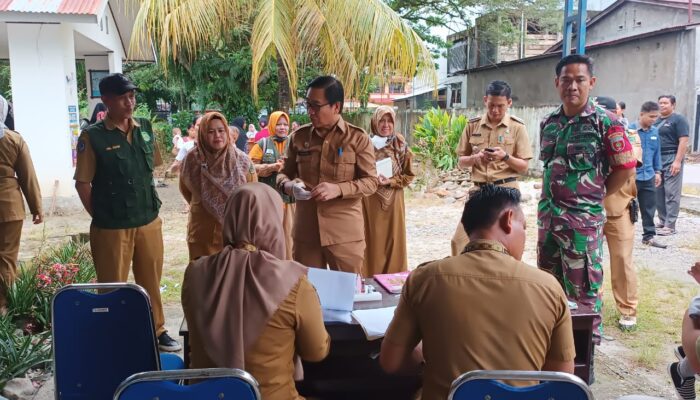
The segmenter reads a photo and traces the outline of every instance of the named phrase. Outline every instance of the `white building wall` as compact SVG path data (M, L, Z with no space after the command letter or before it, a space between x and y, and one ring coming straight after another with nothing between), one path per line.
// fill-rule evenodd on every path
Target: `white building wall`
M108 57L103 55L99 55L95 56L85 56L84 61L85 61L87 97L88 99L88 118L91 116L95 106L101 101L99 97L97 98L91 98L91 93L92 89L90 71L93 70L109 70Z
M43 198L50 199L56 194L57 204L61 205L61 198L76 198L73 181L73 132L68 114L74 109L77 118L78 106L73 31L70 26L63 24L41 24L7 23L15 122L16 128L23 136L28 143L39 181Z

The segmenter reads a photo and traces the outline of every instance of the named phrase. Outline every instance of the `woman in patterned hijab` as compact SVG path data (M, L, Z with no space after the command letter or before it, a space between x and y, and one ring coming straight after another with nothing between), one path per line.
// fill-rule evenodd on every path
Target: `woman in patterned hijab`
M363 198L363 211L365 223L366 249L362 276L371 277L375 275L406 271L408 266L407 260L404 197L403 190L416 177L411 166L412 154L407 145L405 138L394 131L395 115L393 108L381 105L376 111L372 119L372 141L374 145L376 161L390 165L391 173L383 174L378 170L379 187L373 196Z
M185 158L180 179L180 189L190 208L187 236L190 260L215 253L222 249L222 225L225 205L230 195L234 190L247 182L258 181L252 162L245 153L236 148L235 143L231 143L226 118L218 112L209 112L203 116L199 126L198 140L195 148Z

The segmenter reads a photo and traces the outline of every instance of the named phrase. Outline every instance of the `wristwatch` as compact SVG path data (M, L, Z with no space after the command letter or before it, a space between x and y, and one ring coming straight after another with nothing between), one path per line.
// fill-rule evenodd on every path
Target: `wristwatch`
M506 154L503 158L502 161L505 162L510 158L510 156L507 152Z

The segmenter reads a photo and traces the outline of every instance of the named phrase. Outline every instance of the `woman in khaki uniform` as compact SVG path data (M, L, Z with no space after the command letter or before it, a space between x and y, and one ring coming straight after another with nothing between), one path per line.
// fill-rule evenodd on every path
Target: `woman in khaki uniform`
M278 111L272 113L269 118L269 125L272 135L262 139L254 145L249 154L252 161L255 165L255 169L261 183L265 183L276 190L276 182L277 176L284 166L288 144L289 122L288 114ZM286 259L291 260L293 247L292 229L296 207L294 198L286 194L281 194L283 199L284 215L283 224L286 247Z
M225 205L229 196L234 190L247 182L257 181L257 177L252 163L246 154L239 150L230 141L227 122L224 116L217 112L210 112L203 117L198 132L199 139L195 147L185 158L180 179L180 191L190 206L187 237L190 260L212 254L222 249L222 225Z
M40 224L43 219L40 189L27 144L23 139L20 134L6 128L2 122L5 118L0 115L0 315L4 312L6 305L6 291L15 279L21 234L25 212L23 193L29 206L34 224Z
M282 225L282 201L278 193L265 184L253 183L235 189L226 206L223 230L224 246L220 252L191 262L185 273L182 290L182 304L190 335L190 368L226 367L244 369L253 375L259 383L262 398L266 400L287 400L301 399L295 388L294 378L302 379L301 365L295 355L307 361L318 362L327 356L330 346L330 338L325 329L320 305L316 291L307 279L307 268L296 262L283 260L285 249Z
M371 277L377 274L385 274L406 271L408 267L407 258L404 195L403 190L416 177L411 167L412 154L403 136L394 132L395 113L391 107L381 106L376 110L371 122L376 161L391 158L392 170L392 177L388 178L382 175L378 176L379 187L374 195L362 198L366 247L362 273L366 277Z

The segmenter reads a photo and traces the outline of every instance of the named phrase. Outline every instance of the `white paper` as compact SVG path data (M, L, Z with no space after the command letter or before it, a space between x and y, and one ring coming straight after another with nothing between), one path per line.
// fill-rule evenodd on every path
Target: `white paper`
M393 318L396 307L392 307L362 310L356 310L352 312L352 315L361 326L368 340L374 340L384 337L390 323Z
M377 150L381 149L386 146L387 140L388 142L388 137L384 137L376 135L372 136L371 140L374 146Z
M317 268L309 268L308 274L308 278L317 291L322 308L333 310L348 311L353 311L354 296L356 284L356 274Z
M386 178L390 178L393 177L393 166L392 159L388 157L383 159L376 162L377 175L382 175Z
M350 324L352 321L352 315L350 311L342 311L326 309L322 309L323 318L324 322L340 322Z
M304 184L302 183L296 183L293 187L293 193L295 200L305 201L311 199L311 192L304 189Z

